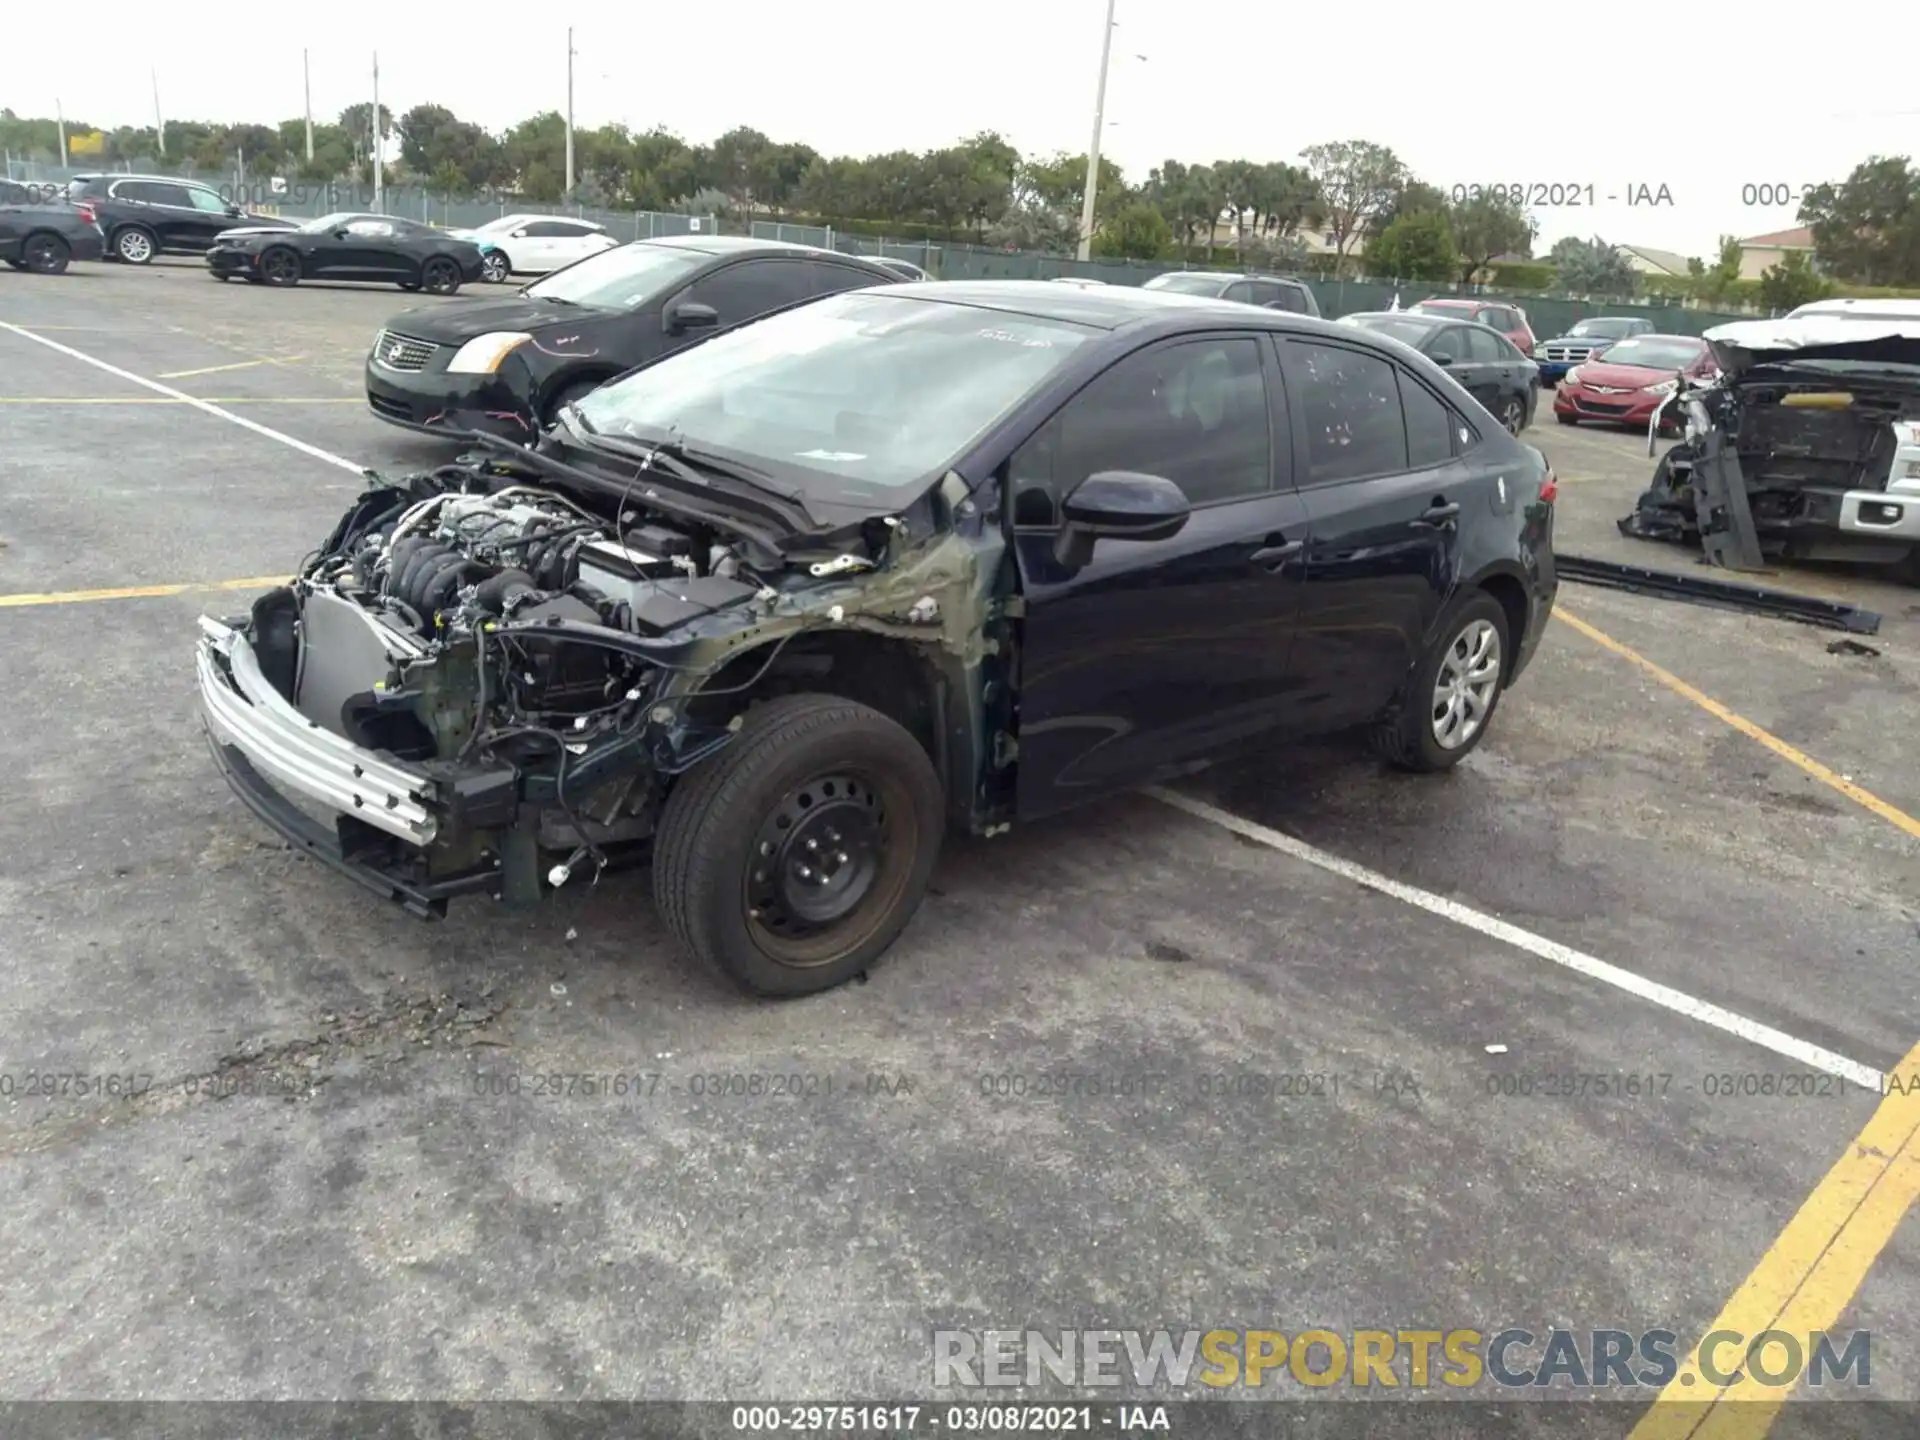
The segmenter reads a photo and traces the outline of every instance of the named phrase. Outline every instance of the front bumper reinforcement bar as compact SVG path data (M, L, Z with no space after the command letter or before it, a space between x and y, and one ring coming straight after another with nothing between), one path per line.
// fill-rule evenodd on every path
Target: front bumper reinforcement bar
M1882 618L1878 613L1840 602L1741 583L1557 553L1554 563L1560 579L1760 615L1858 634L1872 635L1878 632Z

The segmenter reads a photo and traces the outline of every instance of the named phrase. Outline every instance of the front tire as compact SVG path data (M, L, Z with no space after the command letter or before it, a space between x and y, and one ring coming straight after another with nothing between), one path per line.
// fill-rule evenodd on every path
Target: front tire
M429 293L440 295L452 295L460 289L461 277L458 265L453 261L444 257L438 257L427 260L421 274L421 287Z
M23 249L24 268L34 273L56 275L66 272L71 258L71 250L65 240L56 235L36 234L28 238Z
M1505 609L1486 591L1475 590L1460 597L1435 627L1436 640L1413 670L1392 712L1375 726L1371 738L1376 752L1394 767L1426 774L1451 768L1478 746L1489 728L1505 684L1511 645Z
M829 695L782 696L748 711L733 743L680 779L668 797L654 845L653 882L657 908L680 943L751 993L795 997L831 989L872 966L905 928L921 902L943 840L945 796L925 749L901 725L867 706Z
M135 265L149 265L158 253L158 244L154 233L141 226L131 225L123 228L115 234L112 244L113 254L122 262Z
M266 284L277 287L288 287L298 284L302 276L302 263L297 253L289 248L282 246L270 249L261 256L258 269L261 278Z
M511 265L503 252L492 252L483 257L483 279L489 283L505 283L511 276Z

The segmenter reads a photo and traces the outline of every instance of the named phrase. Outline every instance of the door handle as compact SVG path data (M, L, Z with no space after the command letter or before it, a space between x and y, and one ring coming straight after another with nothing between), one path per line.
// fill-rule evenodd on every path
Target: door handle
M1460 512L1460 504L1437 499L1411 523L1417 528L1440 529L1449 528Z
M1268 545L1253 552L1249 557L1250 563L1272 570L1278 570L1288 561L1300 555L1304 548L1304 542L1298 540Z

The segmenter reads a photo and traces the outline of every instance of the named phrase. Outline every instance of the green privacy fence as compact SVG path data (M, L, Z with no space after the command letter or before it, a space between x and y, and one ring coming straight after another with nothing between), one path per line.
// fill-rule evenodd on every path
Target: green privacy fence
M531 204L523 201L449 198L412 185L386 187L379 207L388 213L451 228L474 227L508 213L570 214L594 221L625 240L746 229L759 237L911 260L944 279L1040 279L1082 277L1119 285L1138 285L1157 274L1185 267L1178 264L1111 259L1090 260L967 244L895 240L847 233L823 226L757 220L746 226L712 216ZM1543 340L1563 333L1580 319L1602 314L1648 318L1658 332L1696 335L1715 325L1754 316L1660 303L1585 300L1521 292L1479 290L1428 283L1306 279L1326 317L1390 308L1397 294L1402 308L1430 296L1471 294L1518 303L1526 311L1533 332ZM372 186L347 182L272 181L239 174L181 175L216 187L224 197L251 210L300 220L338 211L376 209ZM45 183L63 181L87 170L10 161L11 178Z

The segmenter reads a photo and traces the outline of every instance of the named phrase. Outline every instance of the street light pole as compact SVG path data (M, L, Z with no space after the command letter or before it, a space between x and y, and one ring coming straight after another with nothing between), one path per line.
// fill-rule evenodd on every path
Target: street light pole
M312 118L309 52L303 48L303 83L305 95L305 159L310 163L314 160L314 135Z
M565 203L572 204L575 178L574 159L574 136L573 63L575 56L572 26L567 29L567 57L564 198Z
M154 108L157 153L162 157L166 155L165 126L160 107L157 86L157 67L149 69Z
M373 56L373 93L371 121L372 161L374 212L384 214L382 134L378 79L377 50Z
M63 103L56 97L56 111L61 160L61 166L66 169L69 160L67 140L64 122Z
M1101 52L1092 137L1090 143L1077 255L1082 262L1090 259L1099 173L1101 141L1104 128L1104 107L1117 0L1108 0Z

